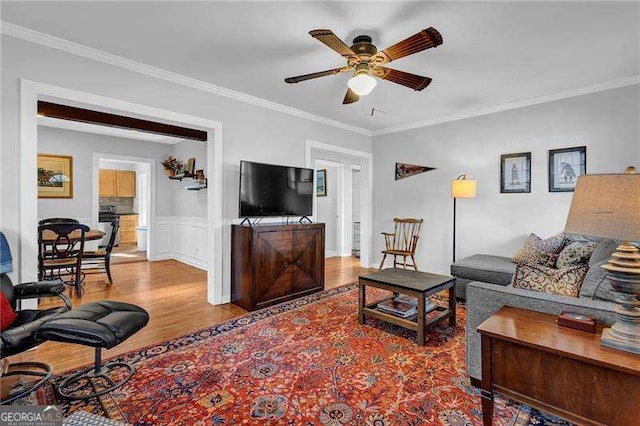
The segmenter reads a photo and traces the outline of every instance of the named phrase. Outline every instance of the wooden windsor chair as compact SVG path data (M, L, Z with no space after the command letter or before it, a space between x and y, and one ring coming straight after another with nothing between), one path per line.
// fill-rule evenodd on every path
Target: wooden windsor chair
M394 218L395 228L393 233L381 232L385 239L385 243L386 249L382 251L383 255L379 268L381 270L388 254L394 256L394 268L401 264L404 269L408 266L413 267L416 271L418 270L415 259L415 252L420 235L421 226L423 222L423 219L406 218L408 219ZM407 264L407 257L411 258L411 264ZM403 258L403 262L398 262L399 255Z

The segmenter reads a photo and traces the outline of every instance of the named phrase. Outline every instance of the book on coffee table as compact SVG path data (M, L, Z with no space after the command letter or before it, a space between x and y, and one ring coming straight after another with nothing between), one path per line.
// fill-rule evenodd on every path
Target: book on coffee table
M405 295L397 295L393 300L405 303L410 304L417 307L418 302L417 298L411 296ZM437 305L434 304L430 299L431 298L427 298L425 308L425 313L428 313L433 310L437 308Z
M416 312L416 306L406 302L398 301L393 299L389 299L382 302L377 305L377 308L382 311L388 313L405 318L414 315Z

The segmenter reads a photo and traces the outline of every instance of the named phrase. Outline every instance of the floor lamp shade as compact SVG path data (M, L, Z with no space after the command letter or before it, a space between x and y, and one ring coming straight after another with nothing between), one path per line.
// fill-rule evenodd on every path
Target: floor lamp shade
M640 273L640 252L636 246L629 242L640 242L640 175L634 173L635 169L631 168L630 173L617 175L583 175L578 178L565 229L566 233L580 234L623 241L603 266L612 289L617 295L615 308L616 322L609 328L604 328L601 340L603 346L640 354Z
M451 198L476 198L476 189L477 185L475 180L469 180L465 178L459 178L452 181L451 188Z

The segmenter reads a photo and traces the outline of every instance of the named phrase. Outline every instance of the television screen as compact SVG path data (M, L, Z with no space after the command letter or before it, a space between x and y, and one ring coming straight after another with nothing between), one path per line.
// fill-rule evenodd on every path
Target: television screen
M312 216L313 188L313 169L300 168L241 161L240 167L239 217L295 216Z

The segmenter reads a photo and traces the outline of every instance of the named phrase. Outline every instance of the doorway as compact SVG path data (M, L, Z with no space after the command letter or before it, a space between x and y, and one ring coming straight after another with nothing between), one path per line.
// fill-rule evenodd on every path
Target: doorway
M353 258L364 267L370 267L370 252L372 213L371 207L372 197L372 157L370 153L307 140L306 145L306 163L307 167L316 169L321 168L316 166L317 162L340 167L340 178L335 180L339 186L336 190L339 203L338 215L339 223L337 227L339 233L336 238L338 242L336 256L345 257L352 257L354 225L352 217L354 208L353 193L354 187L352 181L354 177L352 170L360 170L357 176L359 184L356 195L356 203L358 203L359 227L360 258ZM314 212L313 216L317 221L321 221L318 216L318 201L314 205ZM313 197L317 201L319 197Z
M155 185L151 191L151 171L155 166L155 160L151 159L100 153L94 153L93 166L93 184L92 193L93 211L99 211L97 228L106 234L102 246L106 245L112 231L112 220L119 217L119 227L112 253L112 264L148 261L148 248L151 237L148 227L151 204L155 202ZM109 175L118 173L126 174L135 182L132 193L125 197L120 194L113 194L100 187L108 183ZM96 174L98 183L96 188Z
M220 122L93 94L42 83L20 79L20 109L19 113L20 131L19 135L21 148L19 157L21 173L21 182L20 213L21 219L20 232L22 236L20 251L20 269L18 279L23 282L36 280L38 275L37 248L37 236L34 231L37 227L38 220L37 205L37 187L31 177L37 174L38 101L42 100L79 105L99 110L156 120L184 126L202 128L207 134L207 165L209 185L207 201L207 215L206 224L201 234L210 244L206 254L207 284L207 300L213 304L221 304L229 301L229 295L224 296L224 281L229 282L229 271L223 274L222 228L223 224L223 197L222 126ZM149 227L154 228L156 224L155 205L151 204ZM152 261L156 243L153 237L154 233L150 231L151 239L148 249Z

